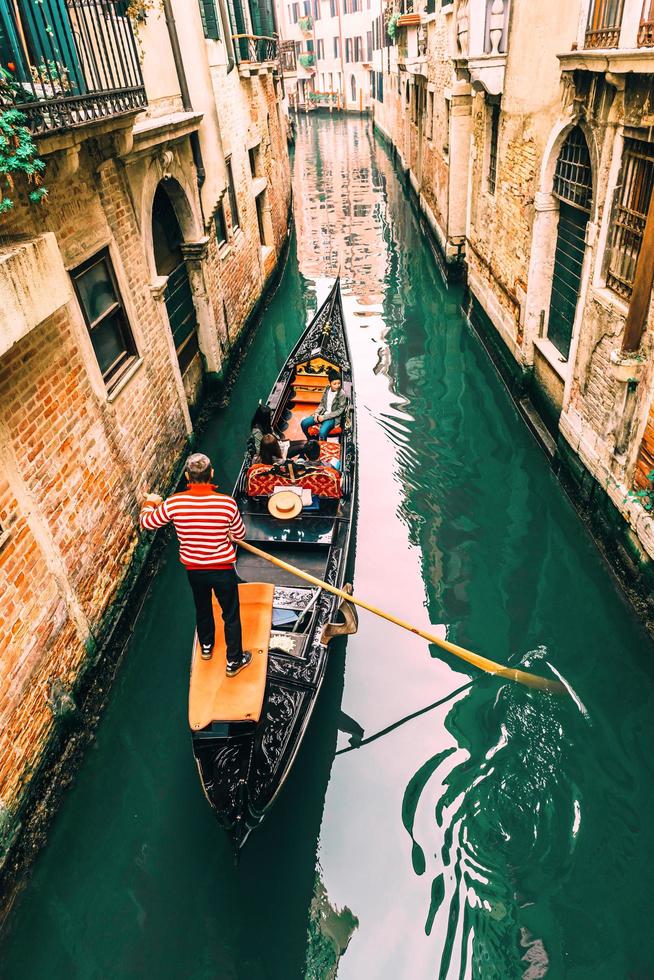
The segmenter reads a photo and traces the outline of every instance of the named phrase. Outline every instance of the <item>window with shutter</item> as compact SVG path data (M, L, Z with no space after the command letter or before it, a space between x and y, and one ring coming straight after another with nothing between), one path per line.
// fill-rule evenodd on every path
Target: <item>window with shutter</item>
M217 9L216 10L215 0L199 0L200 10L203 27L204 36L209 39L219 40L221 36L220 34Z

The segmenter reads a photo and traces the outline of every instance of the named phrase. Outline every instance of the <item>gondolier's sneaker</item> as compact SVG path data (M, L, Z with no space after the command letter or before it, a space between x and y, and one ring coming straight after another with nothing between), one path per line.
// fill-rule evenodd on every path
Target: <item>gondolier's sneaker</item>
M213 644L201 644L201 655L202 659L206 660L210 660L212 657Z
M242 655L241 659L233 663L228 661L226 668L226 674L229 678L237 675L240 671L249 665L252 659L252 653L249 651L245 651Z

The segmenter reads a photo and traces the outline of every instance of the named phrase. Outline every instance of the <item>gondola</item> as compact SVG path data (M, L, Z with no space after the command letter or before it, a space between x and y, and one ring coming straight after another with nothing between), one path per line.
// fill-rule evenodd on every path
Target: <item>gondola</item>
M189 711L193 750L204 792L221 825L230 833L237 853L252 830L263 820L287 778L307 728L325 674L329 642L337 635L357 631L355 608L241 548L237 561L245 648L256 650L253 663L235 678L224 679L224 661L214 652L213 661L201 661L196 637L193 654ZM342 461L340 473L330 466L308 471L284 464L272 468L253 461L253 446L248 448L233 492L246 528L246 541L334 586L344 588L356 492L356 421L351 357L345 329L339 278L290 354L268 397L275 429L288 441L303 439L299 421L314 412L328 382L327 370L338 368L350 408L342 423L321 446L321 459ZM287 520L269 513L269 497L281 488L304 488L303 510ZM220 631L220 615L216 615L217 635Z

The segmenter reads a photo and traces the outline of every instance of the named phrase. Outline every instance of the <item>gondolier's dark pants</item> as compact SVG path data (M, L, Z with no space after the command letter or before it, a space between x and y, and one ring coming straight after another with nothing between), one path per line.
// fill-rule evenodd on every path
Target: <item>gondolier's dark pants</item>
M188 579L192 590L196 609L197 631L200 644L213 644L215 637L215 626L212 603L212 594L214 592L221 609L225 635L227 661L233 663L239 661L242 655L242 639L238 585L238 580L235 569L187 570Z

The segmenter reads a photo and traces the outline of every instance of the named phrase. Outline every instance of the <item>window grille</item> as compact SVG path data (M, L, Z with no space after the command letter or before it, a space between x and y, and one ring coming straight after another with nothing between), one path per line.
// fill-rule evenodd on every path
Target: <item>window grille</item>
M638 140L625 140L621 179L618 191L619 198L614 210L611 230L609 263L607 273L607 286L623 297L628 299L631 294L654 182L654 145Z
M585 36L585 44L587 48L613 48L618 46L623 14L624 0L592 0Z
M488 192L493 195L496 193L497 173L498 150L500 117L500 107L496 104L489 105L490 113L490 135L488 169Z
M577 126L570 131L564 143L558 158L555 171L553 191L555 195L564 201L585 210L590 212L592 201L592 173L589 150L583 131Z

